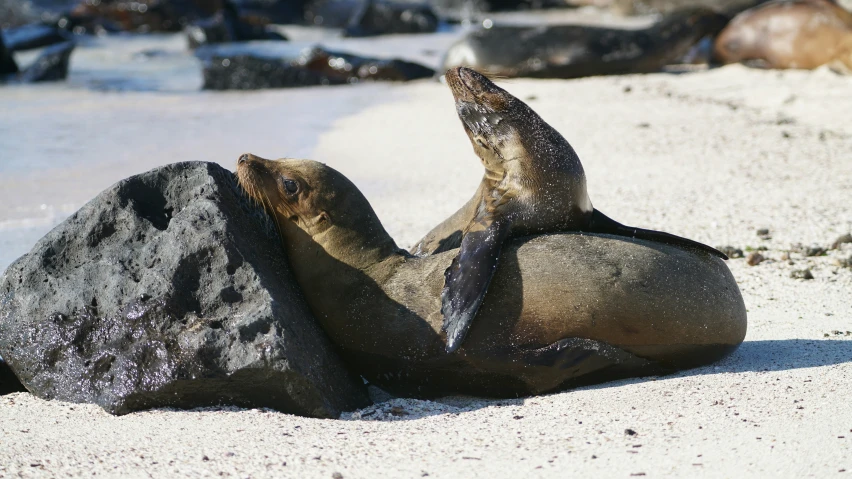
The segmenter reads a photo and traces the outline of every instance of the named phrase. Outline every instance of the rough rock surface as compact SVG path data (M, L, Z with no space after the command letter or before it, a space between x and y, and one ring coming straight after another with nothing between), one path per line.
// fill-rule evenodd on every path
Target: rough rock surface
M0 353L30 392L42 398L95 403L116 415L145 408L168 406L184 408L221 404L271 408L300 415L330 417L370 403L360 378L350 374L309 312L291 274L273 224L242 195L230 172L212 163L171 164L124 180L109 188L41 239L30 252L11 265L0 280Z

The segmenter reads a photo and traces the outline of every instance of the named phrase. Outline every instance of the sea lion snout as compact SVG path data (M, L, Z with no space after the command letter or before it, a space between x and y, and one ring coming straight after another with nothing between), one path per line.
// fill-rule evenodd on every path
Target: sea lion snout
M241 166L246 166L257 163L262 163L268 161L253 154L249 153L244 153L239 156L237 162L238 167Z
M497 94L504 93L503 90L498 87L486 76L472 69L465 67L457 67L458 72L457 73L461 81L467 89L476 94L485 93L495 93Z

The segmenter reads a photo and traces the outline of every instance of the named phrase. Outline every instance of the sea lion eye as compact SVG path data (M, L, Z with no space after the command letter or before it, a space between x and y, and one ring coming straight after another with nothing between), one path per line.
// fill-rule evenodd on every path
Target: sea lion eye
M298 190L298 183L294 180L286 178L281 178L281 183L285 191L289 194L295 194Z

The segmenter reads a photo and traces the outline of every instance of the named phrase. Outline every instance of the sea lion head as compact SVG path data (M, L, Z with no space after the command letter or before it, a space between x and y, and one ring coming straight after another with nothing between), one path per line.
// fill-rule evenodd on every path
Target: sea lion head
M513 161L553 154L569 153L576 156L564 138L544 121L525 103L496 85L483 75L469 68L457 67L447 71L445 78L455 98L457 112L476 152L488 172L501 172L510 168Z
M268 160L252 154L244 154L239 157L237 167L237 178L240 185L250 197L261 205L275 220L287 249L309 249L317 245L334 258L356 267L363 267L398 249L383 227L369 203L357 187L341 173L326 165L312 160L294 159Z

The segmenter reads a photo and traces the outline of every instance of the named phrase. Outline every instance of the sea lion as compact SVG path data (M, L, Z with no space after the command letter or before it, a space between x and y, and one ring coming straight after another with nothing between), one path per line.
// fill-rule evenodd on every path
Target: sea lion
M852 72L852 14L829 0L775 0L748 10L736 16L717 38L714 45L714 60L723 64L743 62L762 67L776 69L812 69L827 64L840 71Z
M528 26L493 26L474 31L449 48L443 60L443 70L466 65L486 73L507 77L570 78L588 76L656 72L668 65L675 63L705 36L714 35L722 29L728 21L728 17L708 9L691 9L669 15L651 27L639 30L618 29L578 25Z
M289 262L311 310L354 371L393 394L424 397L458 394L506 397L540 393L617 377L641 375L664 368L680 368L710 363L733 350L743 340L747 324L744 303L731 273L720 259L660 244L614 236L567 233L509 241L485 303L463 349L447 354L441 332L442 323L440 294L454 251L420 258L401 250L387 232L362 193L344 175L318 162L291 159L272 161L247 154L238 159L237 178L244 190L271 214L278 226Z
M543 120L527 105L475 71L462 67L447 71L446 78L455 98L458 113L467 134L486 171L474 197L456 213L435 228L412 249L415 254L427 254L460 247L458 255L447 272L443 306L448 342L447 347L450 353L459 347L484 297L498 260L503 243L509 237L549 232L579 230L638 238L702 250L727 260L724 254L706 245L667 233L626 226L611 219L593 207L587 191L584 171L579 158L565 138Z

